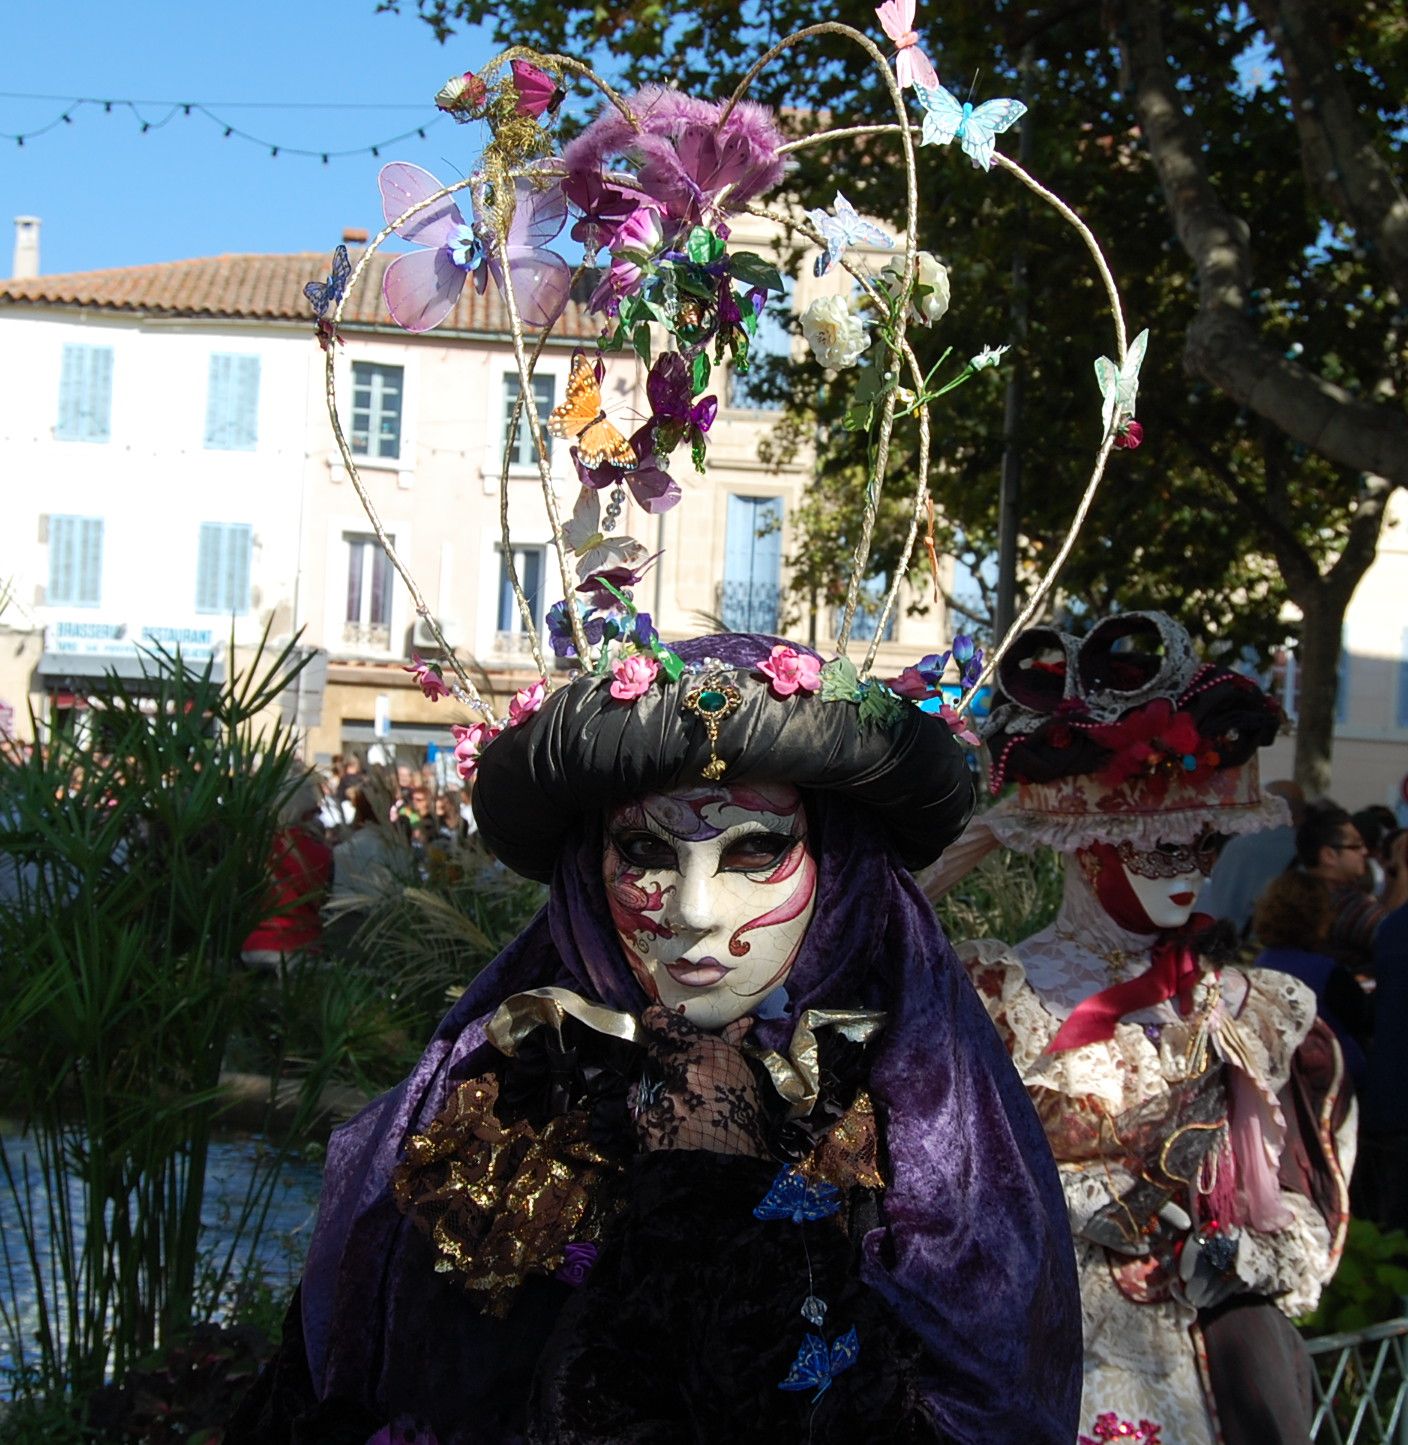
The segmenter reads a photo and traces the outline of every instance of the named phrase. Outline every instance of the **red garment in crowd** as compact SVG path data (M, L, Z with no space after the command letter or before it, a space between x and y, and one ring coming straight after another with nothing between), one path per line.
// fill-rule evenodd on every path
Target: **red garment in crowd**
M283 829L275 837L271 861L272 888L270 915L244 940L243 951L275 951L285 953L318 948L321 938L320 909L330 887L333 864L332 849L304 829L296 826Z

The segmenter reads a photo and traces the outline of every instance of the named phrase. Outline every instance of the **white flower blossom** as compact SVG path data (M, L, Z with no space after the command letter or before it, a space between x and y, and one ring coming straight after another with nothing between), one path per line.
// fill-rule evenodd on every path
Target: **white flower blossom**
M853 367L871 342L864 320L852 314L847 296L833 295L815 299L804 312L801 322L803 332L816 358L824 366L838 371Z
M928 288L923 296L914 295L908 312L913 320L924 325L933 325L949 310L951 295L948 269L930 252L920 251L917 260L916 294L919 288ZM887 263L882 272L887 277L896 291L904 278L904 263L900 258Z
M970 359L969 366L976 371L996 366L1004 353L1010 348L1007 344L992 348L985 345L980 353Z

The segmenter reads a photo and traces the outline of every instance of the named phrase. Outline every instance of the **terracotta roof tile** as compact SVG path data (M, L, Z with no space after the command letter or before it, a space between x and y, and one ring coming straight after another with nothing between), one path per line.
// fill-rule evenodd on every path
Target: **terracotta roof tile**
M250 319L302 323L312 329L312 313L302 290L307 281L325 279L331 263L327 252L286 255L235 254L114 269L0 281L0 303L32 303L179 316ZM508 335L507 312L494 285L481 296L467 284L454 310L433 334ZM342 315L344 329L363 325L393 325L382 296L381 277L395 254L378 253L370 262ZM553 333L556 338L593 338L600 332L600 320L592 318L581 303L573 300Z

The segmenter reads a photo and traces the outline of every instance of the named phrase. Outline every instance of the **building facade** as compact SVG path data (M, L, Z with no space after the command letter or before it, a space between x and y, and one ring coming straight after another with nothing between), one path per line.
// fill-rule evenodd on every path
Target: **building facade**
M327 271L325 255L228 256L64 276L27 275L0 284L0 470L6 479L7 525L0 534L0 576L12 597L0 620L0 705L12 709L15 734L29 736L28 713L50 727L80 724L109 669L138 678L144 649L164 647L224 668L231 643L242 657L267 627L276 643L296 635L315 655L299 704L310 758L363 749L377 740L410 758L444 741L459 708L424 701L404 668L413 650L430 655L434 644L359 501L325 415L325 362L301 288ZM506 319L494 287L481 297L470 287L438 330L415 336L393 325L381 299L381 274L392 257L377 255L346 307L334 359L340 420L385 533L460 656L500 700L538 673L531 633L546 656L545 612L563 593L532 442L524 427L504 469L504 441L519 379ZM696 473L682 449L671 460L684 500L663 517L644 515L629 501L619 526L663 555L637 592L665 639L723 626L777 632L787 617L786 561L810 459L769 467L759 450L778 417L757 403L746 379L717 372L721 409L710 435L708 471ZM601 323L574 300L545 346L534 379L540 419L563 399L572 350L595 339ZM647 415L643 367L627 352L608 357L604 404L627 433ZM882 647L882 665L898 666L945 645L944 617L899 612ZM569 516L580 489L564 442L550 442L550 468L559 510ZM799 309L821 290L850 283L842 272L818 282L804 258L801 279L784 304ZM512 599L500 518L503 493L513 562L530 603L531 630ZM768 315L758 336L763 351L797 344L782 319ZM824 649L836 631L830 615L804 625ZM735 237L764 251L772 244L762 222Z

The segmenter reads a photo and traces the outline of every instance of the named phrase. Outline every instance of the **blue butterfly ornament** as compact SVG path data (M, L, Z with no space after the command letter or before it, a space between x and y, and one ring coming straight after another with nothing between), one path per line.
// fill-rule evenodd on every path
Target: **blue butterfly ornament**
M779 1388L788 1391L801 1391L815 1388L814 1404L829 1387L835 1377L856 1363L859 1352L858 1331L853 1327L828 1346L824 1337L810 1333L806 1335L786 1378L780 1383Z
M315 316L322 321L328 310L341 300L353 270L346 246L340 243L334 251L332 269L326 282L310 281L304 285L304 294L312 306Z
M870 244L892 249L895 241L879 225L861 217L854 206L838 191L834 200L834 216L821 209L810 210L805 214L825 241L825 250L814 262L814 274L818 277L825 275L842 257L847 249L858 244Z
M795 1224L827 1218L840 1210L840 1193L835 1187L823 1181L809 1182L796 1168L784 1167L775 1177L765 1197L752 1211L759 1220L789 1220Z
M948 144L958 138L965 154L985 171L991 168L996 136L1004 132L1026 113L1027 106L1013 98L992 99L974 108L971 102L961 102L943 86L932 89L916 86L915 90L925 110L921 145Z

